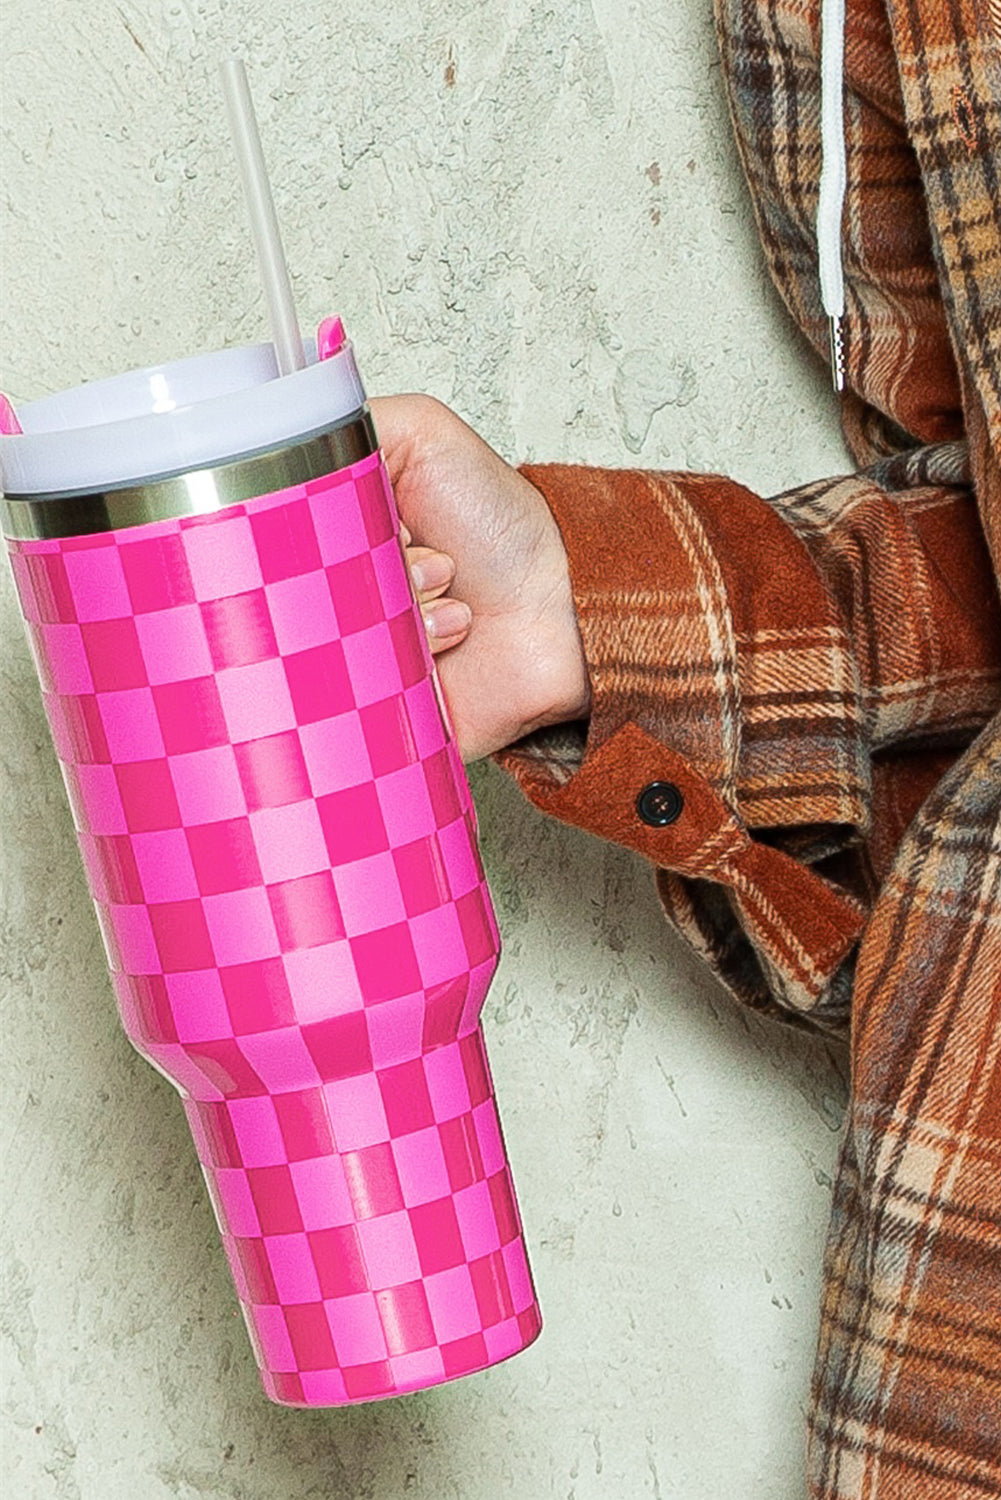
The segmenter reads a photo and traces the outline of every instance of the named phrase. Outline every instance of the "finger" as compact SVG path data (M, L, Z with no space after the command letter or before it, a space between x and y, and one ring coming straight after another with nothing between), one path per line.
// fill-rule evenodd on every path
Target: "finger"
M456 568L453 559L447 554L425 547L411 547L407 548L407 560L415 590L422 601L428 601L436 598L446 591L454 580Z
M464 601L446 598L431 602L423 607L422 612L432 653L436 654L460 643L467 635L472 622L472 612Z

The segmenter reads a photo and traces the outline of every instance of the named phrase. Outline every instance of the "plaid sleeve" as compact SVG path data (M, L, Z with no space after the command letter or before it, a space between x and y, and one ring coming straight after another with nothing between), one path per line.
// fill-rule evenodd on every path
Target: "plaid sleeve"
M660 892L670 918L741 1000L759 1010L839 1030L847 1019L855 946L878 878L927 787L1001 703L1001 615L974 503L964 486L924 482L899 490L887 470L811 485L768 502L723 477L588 469L554 465L523 470L548 500L564 535L592 692L592 717L585 729L541 731L503 753L500 760L540 809L640 852L658 866ZM659 783L676 789L681 808L672 821L657 827L644 815L643 792ZM908 472L921 481L945 470L956 455L940 450Z

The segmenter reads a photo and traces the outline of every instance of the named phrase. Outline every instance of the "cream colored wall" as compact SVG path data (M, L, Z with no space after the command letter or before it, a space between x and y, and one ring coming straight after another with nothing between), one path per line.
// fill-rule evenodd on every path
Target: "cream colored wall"
M474 773L486 858L507 947L486 1011L488 1040L547 1328L533 1350L498 1369L422 1395L342 1412L296 1415L263 1401L179 1103L121 1036L7 572L0 583L0 988L4 1004L4 1493L22 1500L498 1500L631 1500L642 1496L794 1500L802 1494L802 1420L815 1332L820 1260L843 1092L840 1066L821 1048L741 1015L662 925L646 871L632 858L541 820L491 767ZM247 51L303 320L342 312L372 392L426 389L453 403L507 455L722 469L767 490L844 466L831 397L767 285L727 127L706 0L400 0L378 8L347 0L2 0L2 208L0 386L16 399L194 349L264 336L264 322L213 69L215 56L236 41Z

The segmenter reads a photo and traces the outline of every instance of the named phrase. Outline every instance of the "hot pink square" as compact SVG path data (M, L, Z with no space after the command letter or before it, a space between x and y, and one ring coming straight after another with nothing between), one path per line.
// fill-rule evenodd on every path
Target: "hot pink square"
M326 846L318 812L313 801L309 800L278 807L266 808L251 814L249 821L262 877L267 885L283 882L327 869L328 862ZM339 904L343 907L338 890Z
M183 527L181 535L195 595L198 600L208 600L257 588L263 581L249 521L241 511L230 509Z
M468 1268L464 1264L424 1279L424 1286L438 1342L444 1344L479 1331L481 1327L479 1313Z
M331 864L337 866L385 851L389 846L383 823L380 804L375 785L369 783L331 793L316 800Z
M345 1225L308 1232L308 1237L324 1298L341 1298L366 1290L367 1279L355 1225Z
M133 833L180 826L180 814L167 760L150 760L121 764L113 769L128 830ZM93 831L120 831L116 829L98 829ZM79 770L82 785L84 767Z
M470 975L462 974L456 978L428 988L422 1043L426 1052L454 1040L461 1033L464 1014L471 1000ZM485 988L479 999L480 1009L486 992Z
M374 626L385 618L385 612L371 555L366 551L353 558L326 567L326 575L330 594L341 634L346 635Z
M403 694L360 708L359 715L374 774L379 777L418 761L419 757Z
M446 747L426 759L422 764L437 824L440 828L462 816L462 806L450 758Z
M293 1182L287 1164L247 1169L247 1177L264 1236L302 1232L302 1222Z
M426 1294L420 1281L416 1280L408 1284L398 1284L377 1292L376 1301L389 1353L393 1358L430 1348L436 1341ZM395 1373L400 1379L401 1371L398 1364Z
M410 993L422 988L423 984L408 923L399 924L350 939L353 960L360 988L366 1004L374 1004Z
M349 712L335 718L303 726L298 732L313 793L318 796L371 781L372 769L357 713Z
M275 1096L274 1103L289 1162L328 1156L336 1150L322 1089L317 1087L281 1093ZM343 1171L338 1163L339 1176L343 1181Z
M391 1287L419 1280L421 1269L407 1211L399 1212L360 1221L357 1228L370 1285L373 1290Z
M289 985L281 959L274 957L256 962L223 967L219 973L233 1032L240 1035L293 1025L296 1019Z
M211 675L188 680L157 685L152 690L159 717L165 745L170 754L181 754L224 744L229 737L216 682Z
M394 1139L392 1144L403 1200L408 1207L446 1197L452 1191L438 1129L435 1125Z
M441 1352L444 1367L447 1375L451 1377L460 1376L482 1368L492 1361L485 1334L473 1333L464 1338L442 1345Z
M43 703L49 723L57 756L65 763L108 763L111 757L100 711L101 699L96 695L63 696L43 692Z
M217 821L224 818L242 816L246 811L246 803L238 772L234 747L225 745L171 757L170 765L177 801L185 825Z
M230 966L248 963L277 956L280 949L270 905L265 888L260 887L205 897L202 903L218 966Z
M78 551L66 551L63 555L63 563L74 603L75 618L80 621L107 621L115 618L132 617L133 610L117 545Z
M233 1249L242 1269L250 1304L258 1306L278 1303L277 1292L263 1239L257 1238L233 1238Z
M430 652L423 626L409 610L390 619L390 632L403 686L408 689L428 678L432 670Z
M264 589L260 588L243 593L202 602L200 608L204 632L210 651L213 666L217 669L247 665L277 655L277 646Z
M424 1015L424 996L419 992L368 1007L366 1013L373 1063L376 1068L385 1068L413 1055L421 1049Z
M340 1363L346 1374L351 1367L386 1359L387 1348L374 1296L367 1291L338 1299L329 1311Z
M267 583L312 571L321 567L320 553L313 525L309 501L302 498L270 508L252 511L250 518L263 579Z
M389 626L384 622L345 637L343 644L345 660L355 702L359 708L402 692L402 682Z
M248 806L251 810L283 806L309 797L311 793L309 778L298 735L293 729L285 732L242 743L235 747L237 763Z
M501 1253L497 1250L471 1263L470 1273L483 1327L488 1328L514 1315L515 1311L506 1269Z
M217 971L213 968L195 972L173 973L166 975L166 986L178 1039L183 1043L190 1041L215 1040L231 1036L231 1028Z
M320 1303L289 1305L283 1309L297 1368L304 1372L330 1369L338 1364L324 1305Z
M471 1112L460 1114L440 1124L438 1130L451 1190L455 1194L460 1194L474 1183L484 1181L485 1174L473 1117Z
M346 929L354 936L398 922L405 921L407 914L401 896L399 882L392 855L387 852L338 866L335 873L336 890ZM326 864L326 846L320 837Z
M497 954L499 948L496 925L492 912L487 906L482 889L478 888L455 901L455 906L470 967L475 967L488 961Z
M211 674L213 667L198 605L188 604L170 609L136 616L136 628L149 682L158 685L184 679L205 677Z
M465 1262L465 1253L453 1202L450 1196L412 1207L408 1212L420 1259L422 1274L428 1275L451 1268Z
M427 1085L422 1058L416 1058L383 1070L377 1075L391 1135L395 1138L424 1130L434 1123L435 1117Z
M197 900L150 904L148 910L158 954L164 973L205 969L215 966L215 956L201 903Z
M353 1224L355 1216L339 1157L327 1155L291 1161L290 1167L306 1231Z
M338 1148L343 1153L359 1150L376 1143L389 1141L389 1132L380 1093L374 1075L364 1074L330 1082L323 1086Z
M502 1245L507 1245L519 1237L520 1229L509 1172L506 1166L488 1178L488 1184L495 1217Z
M325 574L322 570L269 584L266 590L269 610L279 651L284 656L310 649L335 639L339 633Z
M145 687L118 692L102 693L98 700L105 737L111 759L119 762L145 760L163 756L165 751L155 703L150 689Z
M87 869L92 870L99 897L113 904L134 904L144 901L143 888L135 858L132 841L126 835L98 835L91 838ZM81 835L81 848L86 848L87 835Z
M99 692L114 691L147 685L147 678L134 621L131 616L127 618L107 621L95 620L78 626L89 665L95 690Z
M308 1240L304 1233L271 1237L264 1242L270 1264L279 1301L284 1304L318 1302L322 1299Z
M395 1394L397 1390L395 1374L392 1362L387 1359L346 1367L343 1372L345 1388L349 1398L354 1401L378 1399Z
M284 658L285 675L295 712L295 722L301 726L334 717L355 707L354 691L345 663L343 646L340 641L334 640Z
M491 1084L482 1031L478 1029L461 1037L458 1049L472 1107L475 1108L493 1097L493 1090Z
M185 1111L200 1152L206 1144L208 1152L200 1157L203 1163L221 1167L241 1167L243 1163L239 1143L234 1130L230 1105L217 1101L186 1100Z
M235 1148L235 1160L245 1167L259 1167L282 1166L287 1164L284 1143L273 1100L265 1094L254 1097L230 1099L225 1107L225 1113L230 1127Z
M282 661L276 658L249 665L227 669L218 673L216 680L229 737L233 742L280 733L294 727L296 719Z
M452 872L450 863L446 873L446 861L436 835L393 849L393 856L406 916L412 917L431 910L451 901L450 878Z
M319 872L269 886L267 890L282 951L333 943L346 934L330 871L325 869Z
M153 903L182 901L197 898L199 892L184 831L179 828L132 834L132 848L146 902Z
M320 1077L326 1081L347 1077L372 1068L372 1062L364 1011L354 1011L302 1026L302 1037Z
M37 550L28 551L20 547L12 550L12 554L22 565L15 568L15 580L23 600L27 618L32 621L52 624L72 622L77 618L75 604L63 557L59 551Z
M118 549L133 610L137 613L166 610L174 606L189 604L194 601L194 592L182 540L178 534L173 533L134 541L122 540Z
M359 1009L361 1005L357 982L347 942L342 940L335 943L283 954L282 961L290 985L296 1017L301 1024L323 1020L331 1015Z
M235 818L196 826L187 830L187 839L200 893L207 896L247 888L263 883L255 848L253 832L248 818Z
M395 503L384 468L380 463L367 471L357 479L358 502L362 510L370 546L374 548L394 536L397 524Z
M404 1203L396 1166L390 1142L384 1141L360 1149L342 1152L342 1161L349 1193L357 1220L395 1213L403 1209Z

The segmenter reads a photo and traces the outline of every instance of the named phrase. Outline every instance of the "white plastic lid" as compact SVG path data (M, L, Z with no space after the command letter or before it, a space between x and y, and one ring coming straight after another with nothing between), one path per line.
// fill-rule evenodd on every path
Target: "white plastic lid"
M92 382L18 407L17 414L23 434L0 436L0 487L10 496L55 496L122 488L190 470L209 467L304 440L331 427L363 406L366 399L349 342L323 360L317 360L316 340L306 340L307 367L280 378L271 343L217 351Z

